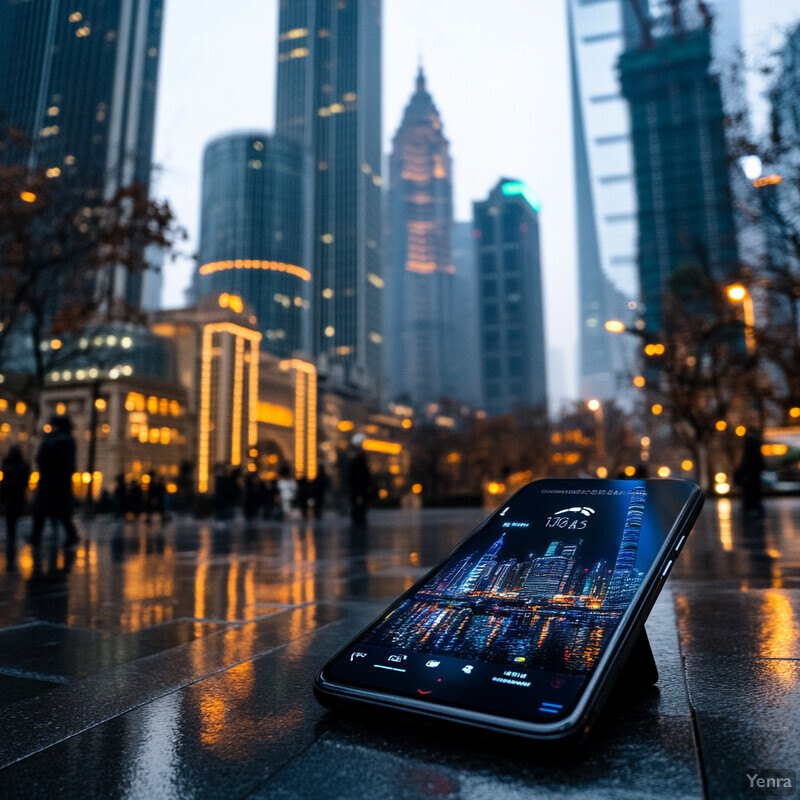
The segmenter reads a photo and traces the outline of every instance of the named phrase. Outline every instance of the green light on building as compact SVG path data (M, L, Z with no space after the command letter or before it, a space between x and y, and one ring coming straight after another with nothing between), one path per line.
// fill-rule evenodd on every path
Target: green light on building
M525 183L520 181L509 182L502 185L502 193L507 196L521 195L528 203L534 211L539 212L541 207L541 203L539 198L530 186Z

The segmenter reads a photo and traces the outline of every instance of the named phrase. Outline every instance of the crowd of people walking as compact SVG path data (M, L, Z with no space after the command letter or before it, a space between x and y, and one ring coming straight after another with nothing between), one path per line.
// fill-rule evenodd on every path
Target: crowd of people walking
M275 478L264 480L255 473L220 464L215 468L211 506L216 520L231 520L240 510L247 521L260 519L279 521L321 519L333 485L322 462L313 478L292 475L290 464L282 464ZM74 546L80 541L73 517L75 506L73 478L76 471L76 446L70 419L65 415L54 415L49 420L35 460L38 477L30 510L32 518L30 541L33 546L40 546L47 520L63 530L67 548ZM124 474L117 475L110 491L104 489L96 502L90 501L94 511L109 513L116 519L137 519L143 516L148 522L157 515L162 521L170 518L170 497L164 477L151 470L139 479L127 479ZM6 525L6 549L13 552L17 543L18 522L26 509L32 469L18 445L12 445L1 462L0 500L4 510ZM339 470L340 498L349 500L351 520L355 526L364 526L373 485L372 477L359 435L354 437Z

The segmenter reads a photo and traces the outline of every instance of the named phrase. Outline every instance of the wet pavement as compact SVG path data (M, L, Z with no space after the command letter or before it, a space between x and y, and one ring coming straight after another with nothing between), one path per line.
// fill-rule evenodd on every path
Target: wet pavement
M367 534L352 534L345 519L333 516L321 523L218 523L179 519L148 524L99 519L80 522L83 544L72 553L47 540L39 558L24 544L11 560L0 553L0 798L239 798L320 799L513 798L729 798L757 796L742 785L744 771L800 768L800 498L769 500L764 524L742 529L737 503L709 501L646 627L661 676L656 687L622 686L608 704L594 737L578 752L554 754L535 744L507 745L480 734L453 734L381 720L344 718L323 710L312 697L311 681L325 660L459 541L484 516L480 510L374 511Z

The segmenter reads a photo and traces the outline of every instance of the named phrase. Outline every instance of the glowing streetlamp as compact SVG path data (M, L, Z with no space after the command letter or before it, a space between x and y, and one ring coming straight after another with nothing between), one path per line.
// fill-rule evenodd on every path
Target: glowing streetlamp
M592 398L587 403L588 409L593 412L595 419L595 433L597 445L597 456L599 461L605 461L605 446L604 421L602 403L597 398Z
M727 287L727 296L731 301L736 303L741 302L743 307L745 330L745 340L748 353L752 355L755 351L754 322L754 311L752 297L744 286L740 284L734 284Z
M607 320L604 326L606 330L612 333L622 333L626 331L626 327L625 324L618 320Z

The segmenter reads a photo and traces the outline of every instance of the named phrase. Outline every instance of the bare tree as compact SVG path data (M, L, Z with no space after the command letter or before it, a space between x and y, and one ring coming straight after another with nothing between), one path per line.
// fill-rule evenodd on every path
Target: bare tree
M37 412L39 399L48 372L66 364L75 354L76 337L113 322L142 321L138 306L126 303L122 288L127 277L153 268L147 256L151 244L169 256L185 236L167 203L149 198L146 186L139 183L117 188L109 197L100 197L94 184L87 187L73 180L63 180L55 173L27 167L27 142L17 130L0 127L0 371L19 366L22 343L30 363L20 370L29 374L27 400Z

